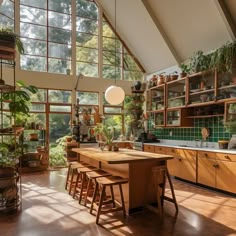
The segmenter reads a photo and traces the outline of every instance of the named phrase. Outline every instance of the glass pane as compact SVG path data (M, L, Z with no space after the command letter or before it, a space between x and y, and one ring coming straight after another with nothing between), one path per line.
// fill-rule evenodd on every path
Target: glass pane
M80 61L96 63L98 62L98 51L97 49L85 48L81 47L77 47L77 60Z
M98 36L89 34L87 33L77 33L76 44L78 46L82 46L92 48L98 48Z
M57 90L48 90L48 94L49 102L58 103L71 103L71 91Z
M48 22L49 20L49 26L61 28L71 30L71 15L58 13L57 12L53 12L49 11Z
M46 97L47 95L46 91L48 90L44 89L38 89L38 92L35 94L31 94L31 95L30 97L32 102L45 102L47 101Z
M33 125L36 124L40 124L42 129L45 129L46 127L46 114L44 113L30 113L30 115L27 119L27 121L26 128L31 129L35 126ZM35 123L33 124L31 123Z
M92 2L84 0L77 0L76 13L78 16L88 18L98 19L98 8L96 4Z
M71 115L69 114L50 114L49 117L49 127L50 145L53 141L54 142L59 138L63 137L63 136L71 134L70 125L69 125L71 117Z
M23 23L21 21L20 26L20 35L23 37L34 39L38 39L45 40L46 42L47 36L47 28L44 26L40 26L31 24Z
M103 78L111 79L115 79L120 80L121 78L121 68L115 67L116 66L103 65Z
M0 6L0 13L4 14L8 18L14 19L14 2L7 0L3 0Z
M10 114L9 112L3 112L3 121L1 121L1 115L0 117L0 121L2 125L0 128L10 128L11 127L11 123ZM0 133L2 132L1 130Z
M56 0L58 1L53 0L49 0L49 5L48 3L49 7L48 5L49 10L52 10L58 12L64 13L71 14L71 0Z
M47 5L47 0L36 0L38 1L32 0L20 0L20 4L22 4L29 5L29 6L41 8L46 9Z
M77 92L77 97L79 97L79 104L95 105L98 105L98 93L90 92Z
M139 71L128 71L124 70L124 80L134 81L138 80L142 80L143 78L143 73Z
M116 53L114 52L103 51L103 64L111 65L115 65L115 60L116 60L115 56L116 56L118 56L114 54ZM116 65L119 65L118 58L119 57L117 57Z
M121 113L122 111L122 109L121 108L111 107L104 107L104 113Z
M68 68L71 68L71 61L64 60L60 59L51 59L51 57L48 61L48 65L49 67L48 71L52 73L66 74L68 72L66 72Z
M94 20L93 20L82 18L77 17L76 21L77 25L77 31L82 32L90 33L92 34L96 34L97 36L98 32L98 21Z
M5 27L7 25L10 29L14 30L14 20L0 14L0 27Z
M116 41L114 38L111 38L103 37L103 50L112 51L114 51L121 52L122 46L121 42L117 39Z
M71 112L71 106L64 106L66 105L61 106L57 105L59 106L55 105L50 105L50 112Z
M124 69L127 70L131 70L140 71L140 68L139 67L131 56L127 54L124 54Z
M49 43L49 57L54 57L59 58L70 59L71 57L71 45L65 45L61 44Z
M110 27L108 23L107 22L103 22L103 36L110 37L111 38L115 38L115 35L113 31Z
M45 41L42 41L30 39L23 38L21 39L24 45L25 54L29 54L37 56L46 56L47 54L47 45Z
M77 74L81 73L86 76L93 77L98 77L98 64L93 64L80 62L78 63L77 64L77 70L76 72Z
M21 5L20 8L20 21L25 22L37 24L42 25L46 25L47 23L47 11L45 10L29 7Z
M104 123L108 125L113 127L114 129L114 139L119 139L117 138L121 135L122 131L122 116L120 115L105 115L105 119Z
M21 69L24 70L38 71L45 72L46 70L46 58L42 57L31 56L21 55L21 62L20 60L21 65Z
M45 112L45 104L34 104L32 103L30 107L30 111L33 112Z
M48 30L49 28L49 41L54 42L60 43L71 44L71 31L67 30L60 29L56 28L50 28L49 26Z

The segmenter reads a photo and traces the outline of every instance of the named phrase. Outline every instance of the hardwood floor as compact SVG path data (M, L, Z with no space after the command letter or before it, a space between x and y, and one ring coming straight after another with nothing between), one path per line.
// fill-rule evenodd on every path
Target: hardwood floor
M22 210L15 214L0 215L0 236L62 236L66 235L71 236L78 235L94 236L119 235L152 236L167 236L171 235L182 236L188 235L193 236L197 235L202 236L229 236L236 235L236 198L231 197L201 188L176 180L173 181L176 195L179 206L179 213L175 219L175 209L173 203L165 202L164 215L163 220L160 219L159 215L147 209L130 216L124 221L122 213L110 214L106 216L101 216L101 226L95 224L95 216L89 214L88 209L78 204L64 189L66 171L63 169L58 171L41 172L24 175L22 179L23 203Z

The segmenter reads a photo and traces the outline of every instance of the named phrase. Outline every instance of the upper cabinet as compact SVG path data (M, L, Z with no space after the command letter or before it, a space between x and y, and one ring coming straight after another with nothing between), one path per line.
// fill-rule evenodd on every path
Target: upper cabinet
M186 102L186 97L185 93L186 89L186 79L184 78L180 79L177 79L173 81L167 83L167 98L166 96L167 104L167 108L174 108L181 107L185 106Z
M187 98L188 102L187 104L191 106L191 105L200 104L209 104L214 103L215 99L215 73L209 72L202 72L192 75L190 75L187 79L188 87L188 91L189 93Z

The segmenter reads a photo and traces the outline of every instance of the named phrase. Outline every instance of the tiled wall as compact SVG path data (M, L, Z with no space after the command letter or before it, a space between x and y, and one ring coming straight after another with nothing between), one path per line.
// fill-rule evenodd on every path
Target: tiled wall
M149 131L154 134L155 134L158 139L162 139L181 140L188 140L192 141L196 139L202 139L201 133L201 129L204 127L209 128L210 132L210 134L208 138L207 139L208 142L216 142L219 140L229 140L231 136L231 134L227 132L225 132L225 130L223 126L223 117L214 117L210 118L195 118L194 121L194 128L155 128L157 129L152 128L152 121L149 122Z

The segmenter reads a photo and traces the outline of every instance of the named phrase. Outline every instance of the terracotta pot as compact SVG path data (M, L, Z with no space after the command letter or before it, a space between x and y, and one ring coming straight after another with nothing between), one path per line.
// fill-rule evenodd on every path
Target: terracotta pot
M31 133L30 136L30 141L37 141L38 139L38 134L36 133Z

